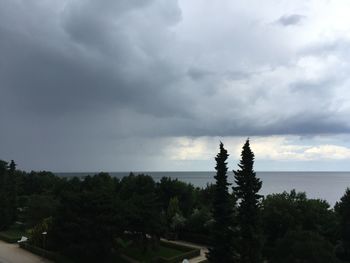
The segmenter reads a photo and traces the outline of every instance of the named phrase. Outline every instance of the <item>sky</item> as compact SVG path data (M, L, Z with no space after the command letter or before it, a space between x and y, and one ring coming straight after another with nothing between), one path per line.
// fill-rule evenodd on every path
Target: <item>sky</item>
M197 171L214 170L215 158L221 140L230 154L229 169L236 169L243 143L249 136L256 159L255 169L263 171L313 171L317 170L350 171L350 5L347 0L273 0L217 1L193 0L103 0L0 0L0 159L16 161L20 169L28 170L77 171Z

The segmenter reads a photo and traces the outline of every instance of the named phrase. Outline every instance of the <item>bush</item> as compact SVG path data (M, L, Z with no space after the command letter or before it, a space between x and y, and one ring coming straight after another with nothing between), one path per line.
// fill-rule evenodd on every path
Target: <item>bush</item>
M0 239L6 242L11 243L15 243L19 240L20 240L23 235L25 235L25 232L18 228L20 227L16 226L12 226L12 227L5 231L0 232Z
M29 240L31 244L37 247L40 247L45 249L47 245L47 236L49 231L50 233L50 229L52 224L52 217L50 217L45 219L40 223L38 224L30 230L29 229L30 235L31 235ZM42 233L46 232L46 234L45 235Z
M15 237L13 236L8 234L5 232L0 232L0 240L2 240L8 243L15 243L21 238Z

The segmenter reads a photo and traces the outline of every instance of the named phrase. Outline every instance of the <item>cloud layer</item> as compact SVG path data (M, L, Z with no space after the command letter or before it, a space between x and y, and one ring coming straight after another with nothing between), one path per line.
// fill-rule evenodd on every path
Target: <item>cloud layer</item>
M188 1L164 1L158 0L136 1L80 1L43 1L5 0L0 2L0 116L5 124L0 131L0 158L19 158L27 167L45 164L52 169L96 169L114 159L117 163L110 169L118 169L119 165L133 162L125 154L114 147L125 147L125 142L131 142L134 154L139 145L148 145L142 149L147 153L152 144L166 148L172 146L175 153L182 138L253 136L269 137L276 134L285 139L289 136L335 136L349 133L350 94L348 90L350 65L350 45L349 6L346 1L300 1L286 2L266 1L263 6L257 1L208 3L202 0ZM336 141L334 146L320 145L308 149L310 157L319 152L327 152L333 156L346 155ZM205 153L204 149L193 149L179 157L184 160ZM148 159L139 156L140 167L147 167ZM169 152L166 160L174 160ZM63 162L56 164L56 158ZM262 8L249 8L258 5Z

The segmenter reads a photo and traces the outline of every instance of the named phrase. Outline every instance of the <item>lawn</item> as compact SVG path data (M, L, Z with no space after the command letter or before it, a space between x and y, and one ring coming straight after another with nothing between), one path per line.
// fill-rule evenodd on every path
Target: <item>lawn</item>
M142 248L136 246L130 247L124 250L124 254L128 256L141 262L147 263L150 262L154 262L153 260L158 257L171 258L182 254L185 252L176 249L167 247L160 245L158 248L154 250L150 249L148 251L144 252L143 253Z

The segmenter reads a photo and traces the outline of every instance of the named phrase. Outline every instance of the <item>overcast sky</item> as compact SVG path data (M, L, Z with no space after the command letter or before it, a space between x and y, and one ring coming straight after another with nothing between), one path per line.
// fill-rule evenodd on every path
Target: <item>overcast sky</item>
M25 170L88 171L213 170L219 141L223 141L230 154L229 169L235 169L244 140L249 136L256 156L256 170L350 170L350 5L348 0L272 0L216 1L194 0L103 0L0 0L0 159L15 160L20 168Z

